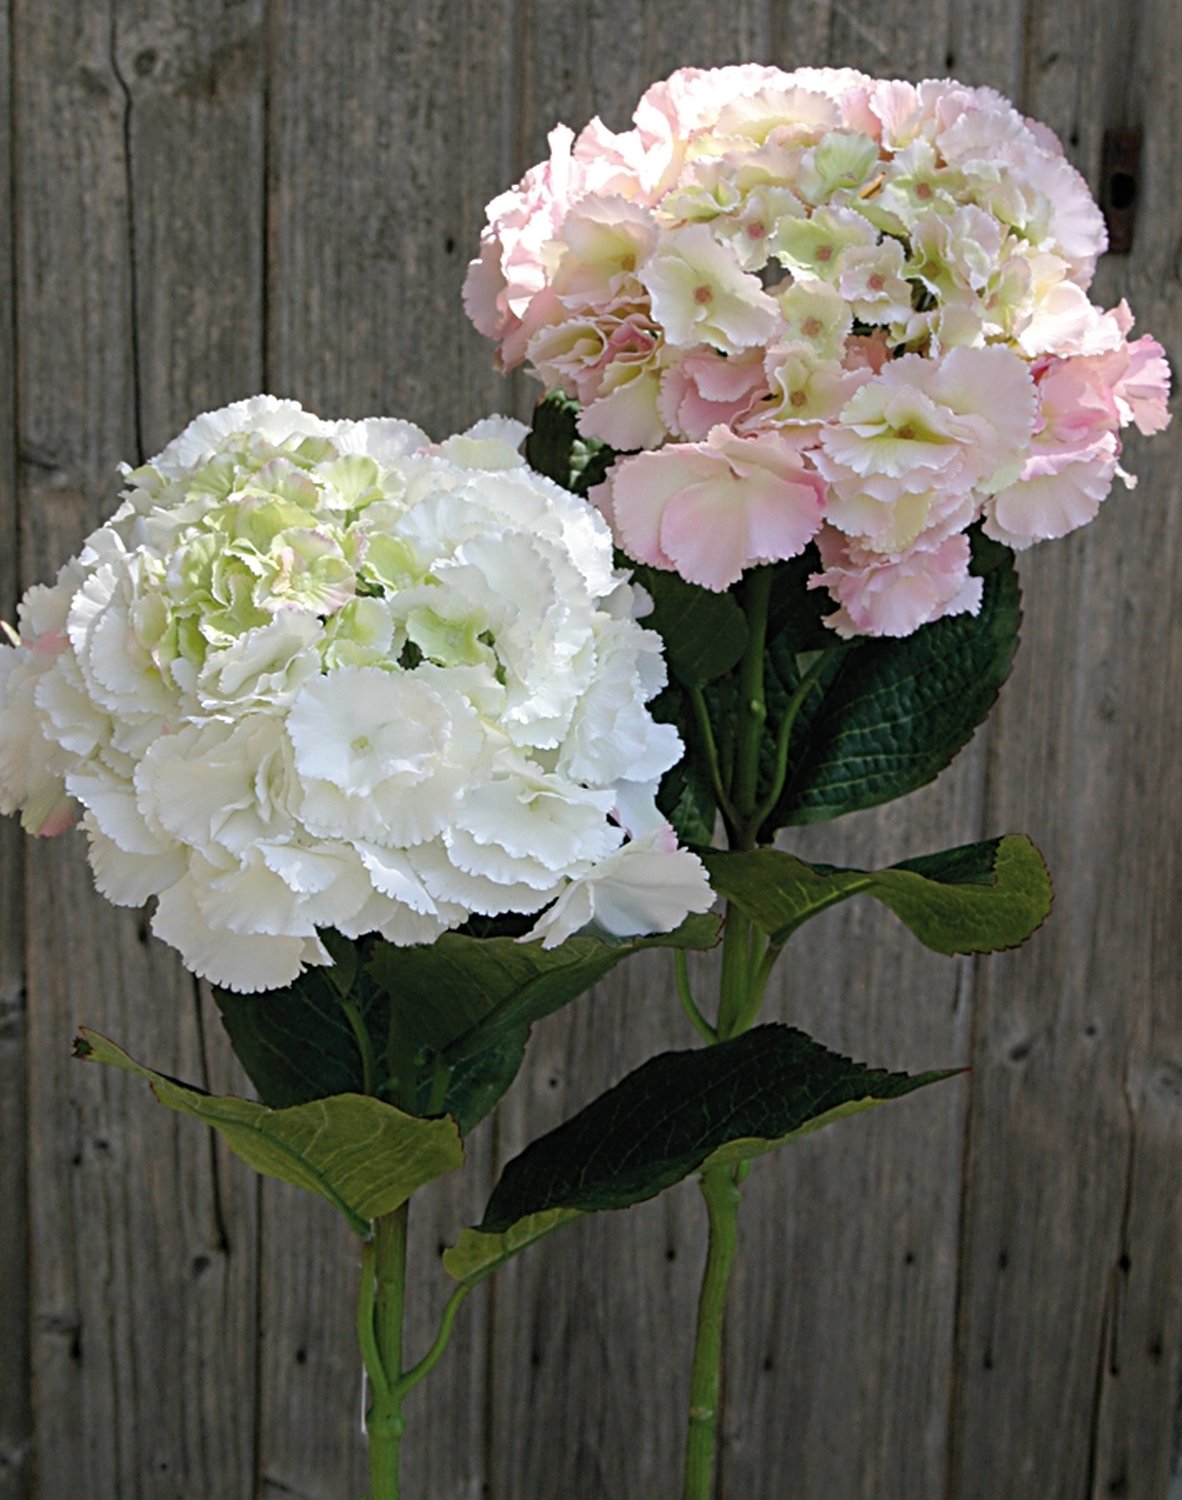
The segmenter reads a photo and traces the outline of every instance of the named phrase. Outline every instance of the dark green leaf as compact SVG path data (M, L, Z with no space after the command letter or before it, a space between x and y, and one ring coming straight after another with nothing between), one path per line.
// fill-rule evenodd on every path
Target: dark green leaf
M365 1076L358 1042L341 1005L342 989L355 1000L378 1059L385 1049L389 1020L389 999L359 971L353 945L342 941L338 962L349 966L339 974L335 968L311 967L285 989L256 994L242 994L216 989L213 993L233 1048L263 1102L274 1108L283 1108L336 1094L365 1091Z
M532 468L570 490L584 496L591 487L601 482L617 454L605 443L581 436L578 431L579 403L554 390L535 406L532 429L526 440L525 457Z
M574 936L557 948L546 950L538 943L523 944L507 938L477 939L446 933L433 945L409 950L383 945L376 947L367 967L377 985L391 995L395 1012L408 1028L452 1066L526 1027L577 998L632 953L651 947L710 948L717 942L719 923L716 917L689 917L675 933L615 942L591 936ZM402 955L415 954L409 964Z
M714 792L710 773L684 691L672 683L649 704L650 711L657 722L674 724L678 728L685 750L683 756L662 778L657 799L659 808L675 831L681 845L708 846L713 839L716 812Z
M996 951L1020 945L1039 927L1049 913L1052 896L1046 866L1035 845L1024 835L1012 835L902 862L884 870L870 871L811 865L787 853L769 848L750 852L710 852L703 855L715 889L759 926L774 944L781 944L805 921L826 908L859 893L870 895L889 907L926 946L945 954Z
M476 1278L532 1239L582 1213L624 1207L652 1196L705 1166L753 1157L838 1119L950 1076L947 1072L908 1075L868 1069L826 1049L800 1031L768 1024L717 1046L663 1054L645 1063L559 1128L537 1140L506 1166L477 1231L468 1231L444 1264L460 1280Z
M633 566L634 577L653 597L654 609L641 622L661 635L670 672L683 683L691 686L707 684L736 665L744 653L748 633L746 619L734 597L728 593L717 593L685 582L677 574L645 566Z
M900 797L930 781L952 760L990 710L1012 665L1020 619L1020 596L1012 552L978 538L973 569L984 574L983 602L979 614L946 617L902 639L867 639L834 653L834 667L804 702L793 730L786 785L760 836L767 841L778 827L818 822ZM768 741L763 760L765 783L770 775L775 732L789 699L801 680L800 654L816 649L817 621L808 615L802 579L786 573L792 606L782 605L777 630L769 640L767 671Z
M355 966L349 983L341 984L348 969L313 967L288 988L257 995L214 991L234 1049L265 1104L278 1109L335 1094L367 1091L360 1044L342 1006L344 996L355 1005L368 1036L374 1074L372 1091L422 1115L452 1114L465 1134L487 1114L517 1074L531 1024L576 998L629 955L649 946L711 947L718 939L718 918L692 916L676 933L618 943L580 935L551 950L505 937L484 938L449 932L431 945L403 947L376 941L361 944L362 961L357 964L357 945L328 937L339 962Z
M168 1078L138 1063L115 1044L85 1028L75 1043L75 1056L110 1064L144 1077L161 1103L217 1129L237 1154L259 1173L279 1178L327 1199L360 1235L368 1233L371 1221L399 1207L418 1187L462 1165L465 1155L454 1120L425 1120L405 1113L372 1097L355 1094L336 1095L282 1110L231 1096L215 1096Z

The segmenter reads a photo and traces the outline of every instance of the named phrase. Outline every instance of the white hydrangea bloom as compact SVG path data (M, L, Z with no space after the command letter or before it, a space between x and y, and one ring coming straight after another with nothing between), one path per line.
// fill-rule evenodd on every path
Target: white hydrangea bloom
M199 417L152 462L126 474L122 504L53 585L27 593L12 644L0 650L0 810L21 810L31 831L54 833L81 817L98 888L117 905L157 898L153 926L195 973L244 992L286 985L308 964L330 962L319 932L376 933L397 944L429 942L473 916L541 912L548 946L577 927L579 914L620 935L661 929L710 904L705 872L693 857L655 842L654 785L682 751L672 727L655 724L645 705L665 682L658 637L635 622L648 600L614 569L609 530L592 507L529 470L516 451L521 425L493 417L435 447L413 425L397 421L325 422L290 402L260 396Z

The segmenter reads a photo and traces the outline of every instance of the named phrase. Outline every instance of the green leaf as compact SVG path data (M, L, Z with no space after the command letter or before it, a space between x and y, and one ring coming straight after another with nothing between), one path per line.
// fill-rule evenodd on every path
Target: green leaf
M233 1048L264 1103L274 1108L284 1108L336 1094L367 1091L358 1041L342 1007L342 996L350 996L356 1004L376 1055L381 1058L389 1025L389 998L368 980L352 943L333 946L336 967L312 966L287 988L258 994L241 994L215 988L213 993ZM384 1068L378 1082L385 1083Z
M735 598L730 593L716 593L685 582L677 574L645 566L634 565L634 577L651 595L655 608L641 621L646 627L656 630L664 640L666 659L671 673L684 684L695 687L710 682L735 666L743 655L748 636L747 621Z
M558 391L553 391L535 405L531 431L526 440L525 457L532 468L575 493L585 496L591 487L601 482L617 454L607 443L580 435L577 420L581 409L578 403Z
M616 942L587 935L574 936L555 949L545 950L539 942L524 944L509 938L475 939L447 933L429 947L398 949L386 944L376 948L367 966L376 983L390 994L397 1017L452 1066L557 1010L586 991L631 954L652 947L710 948L718 941L718 917L690 917L673 933ZM414 953L413 963L407 963L402 955Z
M501 1263L510 1253L581 1213L622 1208L653 1196L706 1165L756 1156L831 1122L950 1076L948 1072L909 1075L872 1070L832 1052L796 1029L767 1024L716 1046L662 1054L645 1063L559 1128L538 1139L506 1166L477 1231L468 1231L452 1253L446 1268L461 1281Z
M359 1234L368 1234L371 1221L399 1207L418 1187L462 1165L465 1155L454 1120L426 1120L409 1115L372 1097L353 1094L337 1095L287 1109L274 1109L236 1097L211 1095L158 1073L138 1063L111 1041L85 1027L75 1042L75 1056L113 1065L145 1078L162 1104L218 1129L235 1153L261 1174L276 1177L321 1196L338 1209Z
M750 852L707 852L702 855L715 889L754 922L778 946L804 922L821 911L856 894L869 894L891 909L926 946L946 955L996 951L1019 946L1040 926L1050 912L1052 894L1049 876L1040 852L1025 835L1011 835L905 861L878 872L811 864L780 850L762 849Z
M444 1268L456 1281L474 1285L498 1269L520 1251L561 1226L583 1216L578 1210L557 1208L523 1218L502 1233L494 1234L475 1229L464 1229L456 1245L445 1251L442 1258Z
M579 996L631 954L651 946L711 947L718 941L718 917L691 917L676 933L621 942L580 935L551 950L509 938L447 933L430 945L403 947L375 940L357 945L329 934L327 939L340 967L312 967L284 990L242 995L215 990L215 997L235 1051L265 1104L280 1109L342 1092L368 1092L359 1041L344 1011L343 998L354 1003L369 1041L375 1075L372 1092L423 1115L452 1114L465 1135L493 1108L520 1069L530 1025Z
M923 627L906 638L864 640L833 653L833 668L803 703L793 731L786 784L760 835L767 842L778 827L819 822L900 797L927 783L949 764L990 710L1013 663L1020 620L1020 594L1011 551L979 537L974 540L974 571L983 573L983 600L979 614L950 616ZM763 759L764 782L769 785L775 732L789 700L802 678L799 654L817 649L817 619L810 615L802 579L787 571L776 630L769 638L767 661L768 740Z

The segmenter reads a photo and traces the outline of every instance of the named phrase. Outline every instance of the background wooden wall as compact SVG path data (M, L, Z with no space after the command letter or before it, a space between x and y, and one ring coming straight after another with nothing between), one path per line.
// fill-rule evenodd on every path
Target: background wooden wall
M937 784L897 806L814 831L800 845L837 861L883 862L976 836L1027 829L1047 853L1058 887L1052 922L1020 953L972 965L918 951L877 907L849 905L810 926L771 1009L875 1065L973 1064L971 1074L757 1164L747 1191L726 1403L722 1500L1178 1500L1177 1399L1182 1327L1182 1012L1179 1005L1182 656L1181 422L1168 437L1129 447L1140 489L1115 495L1089 530L1023 560L1027 621L1019 665L990 724ZM537 158L553 121L624 123L643 86L677 66L752 59L991 83L1055 128L1095 187L1107 127L1144 128L1135 249L1101 268L1101 300L1127 296L1182 370L1181 22L1174 0L649 0L9 0L0 13L0 238L0 431L0 612L59 563L114 504L116 461L150 455L198 411L265 388L330 416L394 412L444 435L492 409L527 409L529 392L503 383L461 312L458 289L489 198ZM0 1500L341 1500L362 1491L358 1378L350 1324L359 1249L326 1207L252 1175L127 1078L69 1061L71 1030L85 1020L161 1070L226 1088L242 1086L208 1002L135 913L116 913L92 894L80 840L35 844L0 829ZM702 1245L697 1193L688 1185L641 1209L568 1228L470 1300L455 1347L412 1406L407 1489L412 1500L623 1500L674 1495L692 1304ZM498 1163L656 1048L689 1043L664 967L642 964L537 1029L526 1068L463 1175L427 1195L415 1229L422 1281L438 1246L478 1212ZM425 1293L413 1336L432 1323Z

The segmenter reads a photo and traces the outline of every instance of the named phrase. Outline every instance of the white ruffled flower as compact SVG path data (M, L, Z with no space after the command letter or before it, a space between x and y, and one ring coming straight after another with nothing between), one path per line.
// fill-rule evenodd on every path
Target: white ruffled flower
M433 447L419 429L392 419L327 423L291 403L260 396L200 417L154 461L126 474L122 505L50 588L28 591L12 646L0 650L0 809L21 811L33 832L59 832L80 814L98 889L118 905L157 899L153 928L195 972L231 989L256 990L289 984L307 964L331 961L319 933L378 934L396 944L427 943L473 916L535 913L604 873L603 896L575 898L547 919L548 944L583 911L609 931L642 932L677 923L704 900L674 846L630 858L632 917L612 905L621 854L652 844L655 784L682 751L675 731L654 722L645 705L665 682L658 638L635 622L648 600L614 568L609 530L591 506L528 470L516 451L522 426L496 417Z

